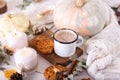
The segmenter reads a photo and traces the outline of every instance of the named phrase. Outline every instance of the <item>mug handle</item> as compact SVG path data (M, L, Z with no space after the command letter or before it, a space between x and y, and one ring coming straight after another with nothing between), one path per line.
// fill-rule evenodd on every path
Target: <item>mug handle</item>
M78 36L78 38L76 42L76 46L78 47L82 45L84 42L84 40L82 36Z

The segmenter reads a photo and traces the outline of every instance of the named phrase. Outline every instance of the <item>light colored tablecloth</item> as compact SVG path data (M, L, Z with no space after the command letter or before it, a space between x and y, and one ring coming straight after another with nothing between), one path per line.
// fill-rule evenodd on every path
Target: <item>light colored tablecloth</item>
M26 14L31 18L35 17L36 14L37 16L37 14L42 12L42 11L47 9L52 6L54 6L54 5L56 2L56 0L43 0L42 2L38 3L31 3L28 7L27 6L25 10L22 10L16 7L18 4L22 4L22 0L6 0L7 2L8 9L6 13L5 14L12 13L25 13ZM42 73L44 72L44 69L51 65L49 62L44 59L39 55L38 56L38 64L37 68L33 71L25 73L25 79L23 80L45 80L44 76L42 75L44 74L37 73L34 71L38 71ZM10 64L11 65L4 65L5 67L9 69L16 68L15 65L13 56L11 57L10 58L10 62L9 60ZM4 76L4 74L1 70L0 72L0 80L7 80ZM1 14L0 16L5 15L3 14Z
M40 19L35 18L37 17L37 13L38 14L45 10L52 8L54 8L57 2L57 1L61 1L59 0L44 0L38 3L31 3L28 7L27 6L25 10L22 10L16 7L16 5L21 4L22 4L22 0L6 0L7 2L8 9L6 13L5 14L1 14L0 17L3 15L10 13L23 13L27 14L30 18L32 23L35 24L39 22L40 23L42 22L38 20ZM28 72L25 73L25 77L24 80L45 80L44 75L42 74L44 71L44 69L51 65L53 64L51 64L39 55L38 56L38 65L37 67L34 71ZM9 69L13 68L17 68L15 67L14 58L14 57L11 56L10 59L10 65L4 65L5 67ZM4 74L1 70L0 73L0 80L6 80L6 77L5 79ZM80 78L85 77L86 77L87 73L83 73L79 74L82 76L76 78L75 80L80 80ZM51 21L51 17L50 19L46 18L48 19L44 21L49 21L47 22ZM39 73L34 72L37 71L42 73Z

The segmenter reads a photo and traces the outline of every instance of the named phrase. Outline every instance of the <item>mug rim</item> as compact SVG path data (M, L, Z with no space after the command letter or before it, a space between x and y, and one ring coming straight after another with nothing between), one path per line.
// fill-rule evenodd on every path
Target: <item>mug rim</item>
M65 28L60 28L62 29L58 29L58 30L54 32L53 37L54 40L58 42L63 44L67 44L74 43L76 40L77 42L78 36L77 32L71 29ZM69 30L75 33L76 35L76 39L75 39L72 41L68 42L64 42L60 41L55 38L55 34L59 31L61 31L62 30Z

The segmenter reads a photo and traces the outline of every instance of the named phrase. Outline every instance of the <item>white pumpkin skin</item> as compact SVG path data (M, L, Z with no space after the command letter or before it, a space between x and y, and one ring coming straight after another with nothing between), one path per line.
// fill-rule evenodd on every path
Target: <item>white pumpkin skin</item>
M105 9L104 10L103 6L100 5L99 1L95 0L90 0L81 7L76 7L76 5L74 1L74 0L64 0L62 1L55 7L53 16L54 20L54 23L57 28L69 28L74 30L79 33L83 36L92 36L101 31L104 27L106 23L106 18L105 14L106 16Z
M27 32L30 26L30 21L28 16L24 14L20 13L16 13L14 14L9 14L5 15L1 18L0 19L0 37L4 37L11 32L15 30L22 31L23 32Z

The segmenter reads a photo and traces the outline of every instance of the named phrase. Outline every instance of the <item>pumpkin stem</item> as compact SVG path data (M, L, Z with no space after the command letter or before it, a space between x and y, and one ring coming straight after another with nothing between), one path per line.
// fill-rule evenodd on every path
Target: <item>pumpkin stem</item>
M87 2L89 1L87 0L74 0L76 4L77 7L81 7Z

